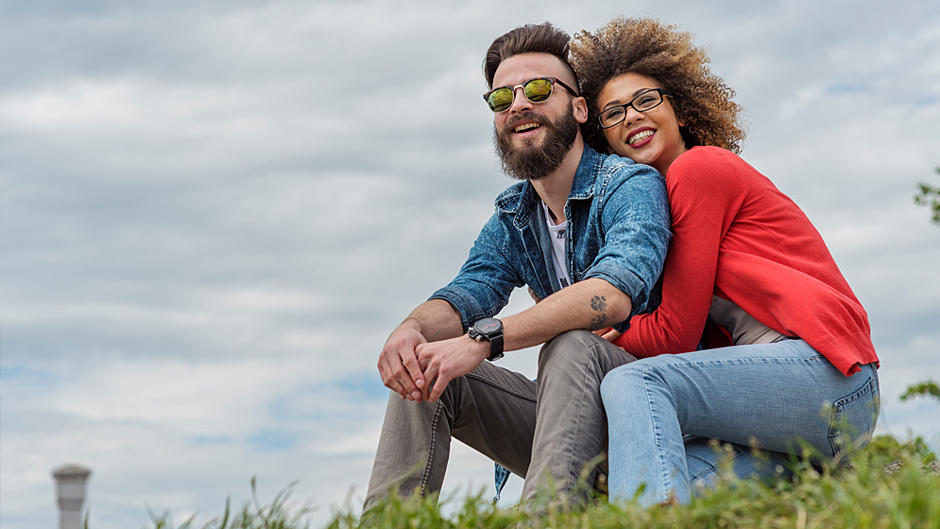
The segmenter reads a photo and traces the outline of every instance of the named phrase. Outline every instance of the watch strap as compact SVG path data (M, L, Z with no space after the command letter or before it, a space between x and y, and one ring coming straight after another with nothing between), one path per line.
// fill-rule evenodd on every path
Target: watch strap
M490 345L490 354L487 359L492 362L501 358L504 356L504 339L502 333L497 336L492 337L489 339Z

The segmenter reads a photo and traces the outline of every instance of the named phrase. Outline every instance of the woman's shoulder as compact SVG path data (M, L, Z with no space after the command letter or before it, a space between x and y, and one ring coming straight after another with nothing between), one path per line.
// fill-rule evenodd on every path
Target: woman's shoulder
M696 146L679 155L669 167L667 177L667 183L681 184L697 183L712 186L732 183L739 187L748 183L756 184L767 179L738 155L726 149L710 146Z
M714 168L745 167L751 167L742 158L733 152L722 148L711 146L696 146L687 150L677 157L669 169L670 173L674 170L686 170L693 169L700 170Z

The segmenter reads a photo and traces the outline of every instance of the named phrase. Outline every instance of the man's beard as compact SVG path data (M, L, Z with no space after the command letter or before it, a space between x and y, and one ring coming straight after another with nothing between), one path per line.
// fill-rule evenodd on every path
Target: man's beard
M544 117L533 112L526 112L511 121L501 130L494 128L494 141L504 172L519 180L537 180L545 177L559 167L577 136L579 125L571 112L566 113L555 123ZM512 129L519 123L524 121L536 121L546 130L543 145L539 146L527 145L515 148L512 143Z

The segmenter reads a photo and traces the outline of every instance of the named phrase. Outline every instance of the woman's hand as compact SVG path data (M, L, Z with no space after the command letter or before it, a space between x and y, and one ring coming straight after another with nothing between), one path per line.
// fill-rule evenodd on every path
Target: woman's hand
M612 342L618 338L622 335L622 333L612 328L608 328L598 331L594 331L599 335L607 341Z

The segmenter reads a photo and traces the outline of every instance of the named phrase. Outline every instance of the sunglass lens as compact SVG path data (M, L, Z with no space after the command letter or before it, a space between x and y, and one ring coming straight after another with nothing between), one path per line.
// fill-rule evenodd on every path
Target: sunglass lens
M552 92L552 82L547 79L532 79L524 85L524 91L527 98L533 102L540 102L544 101L550 97Z
M487 102L492 111L497 112L501 112L507 109L511 106L513 99L513 93L511 89L503 87L495 90L490 93L487 99Z

